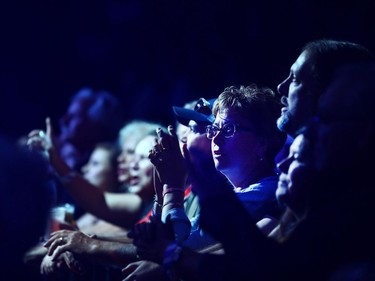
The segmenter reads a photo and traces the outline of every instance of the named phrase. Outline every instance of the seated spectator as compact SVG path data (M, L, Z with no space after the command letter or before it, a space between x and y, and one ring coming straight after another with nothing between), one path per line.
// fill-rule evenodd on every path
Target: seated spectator
M55 135L55 147L58 154L67 164L73 170L79 172L82 166L87 162L94 147L98 142L114 141L124 121L123 108L119 99L110 92L102 90L98 90L88 87L84 87L80 89L71 97L65 113L59 120L59 125ZM68 203L74 206L75 210L75 220L85 212L62 186L57 177L52 183L56 191L56 204L61 205Z
M152 178L148 172L146 175L140 175L140 171L147 167L139 167L137 161L142 159L142 154L147 154L147 145L140 149L140 155L136 161L133 161L134 155L134 148L129 150L130 146L124 138L123 151L118 157L118 180L127 186L126 192L119 193L104 191L97 188L73 170L61 159L54 146L54 135L49 117L46 120L47 132L41 134L39 130L34 130L30 132L28 142L34 149L41 148L48 154L50 162L59 176L70 195L74 198L81 208L91 213L100 218L123 228L129 228L147 213L153 201L153 193ZM143 133L137 135L143 138L148 136L150 141L153 136L156 136L156 129L162 127L159 123L143 122L136 121L136 125L132 122L128 125L138 129ZM136 164L129 164L129 161ZM136 135L130 135L134 138Z
M93 259L97 259L99 254L104 261L102 262L115 264L122 263L136 259L136 254L133 245L127 243L122 240L120 242L113 239L110 239L113 241L100 241L94 238L91 238L79 232L58 232L53 240L50 244L51 253L58 243L60 238L68 241L64 250L59 253L63 252L67 249L72 249L71 251L78 254L82 252L90 251ZM209 145L209 143L204 134L201 133L202 130L198 132L194 129L190 129L187 133L191 137L187 137L184 146L189 145L196 136L200 137L205 142ZM190 189L187 189L185 193L186 195L186 205L188 213L195 214L197 206L194 202L194 199L190 201L192 193L189 193ZM89 247L95 244L100 246L99 252L92 252ZM49 259L53 259L58 254L54 253ZM176 148L181 155L177 141ZM205 132L205 126L202 126L203 132ZM82 247L82 241L85 241L85 245ZM132 159L134 160L137 158L132 155ZM206 121L206 125L210 123L210 121ZM210 146L206 147L208 152ZM123 148L123 151L128 151L127 149ZM196 126L191 126L191 128L196 128ZM151 166L151 162L147 159L147 160ZM108 258L103 258L106 254ZM122 131L123 134L126 131ZM211 154L209 153L209 159ZM134 165L130 165L131 168ZM137 145L136 152L138 149ZM146 150L148 154L148 149ZM60 257L64 255L63 253Z
M82 169L83 177L91 183L91 184L104 191L113 192L119 192L120 185L117 179L117 159L118 151L117 146L111 143L101 143L97 145L92 153L88 162ZM85 213L75 221L70 221L71 225L61 225L53 226L55 231L64 227L72 228L73 229L77 228L86 233L96 235L120 232L125 233L125 230L117 226L98 218L90 213ZM43 247L39 245L34 247L26 254L25 261L32 266L35 264L39 269L41 260L48 251ZM60 223L69 223L65 218L64 217ZM62 208L65 206L60 206L56 208Z
M284 106L282 110L281 115L277 122L279 129L287 133L292 136L295 136L298 130L307 125L310 120L316 113L319 98L328 86L333 77L335 72L339 67L348 63L365 62L369 62L374 61L374 55L364 46L354 42L326 39L319 39L308 42L303 48L301 52L291 67L288 77L278 85L278 91L282 96L281 100Z
M117 174L117 164L118 150L115 144L106 142L108 143L100 143L96 145L88 161L82 168L83 179L84 178L93 185L105 192L120 193L120 185ZM85 213L77 219L76 224L79 230L89 234L99 235L109 233L124 232L124 229L99 218L90 213Z
M221 188L223 194L201 201L201 223L203 228L213 234L223 245L226 253L222 256L197 254L184 247L168 247L166 253L174 253L173 258L164 260L165 266L169 266L184 280L256 280L329 280L336 280L345 272L349 281L349 275L361 270L363 278L370 276L374 271L374 242L371 234L365 226L371 221L374 215L372 177L374 150L373 145L375 124L372 112L375 102L373 77L375 73L375 66L363 64L358 66L347 66L340 70L321 97L314 123L294 139L289 157L279 165L282 172L277 193L279 198L288 208L278 225L271 227L271 235L276 241L264 237L237 199L234 193L227 190L216 182L215 188ZM129 277L140 276L156 265L132 264ZM201 189L210 187L206 171L202 174L200 185ZM219 210L213 216L210 210L215 209ZM229 227L233 227L231 233L224 231ZM129 275L129 267L124 272ZM220 209L224 204L228 207Z
M267 88L258 88L255 84L244 88L228 87L219 96L214 106L215 122L207 127L207 136L211 140L211 146L214 163L207 165L207 160L202 161L202 149L190 149L190 159L200 159L190 166L194 173L191 175L193 191L196 190L201 202L211 197L215 198L222 190L213 188L197 189L194 185L194 181L199 181L201 176L205 178L205 182L210 185L216 182L220 177L214 172L216 167L230 182L239 199L247 211L256 221L267 215L278 215L281 211L276 201L275 194L278 178L275 172L274 158L285 142L286 135L280 132L276 126L276 120L279 114L281 105L273 92ZM173 145L162 139L158 145L162 147L155 147L151 158L159 172L168 171L164 166L169 158ZM163 206L178 206L178 194L182 194L176 188L178 181L173 180L163 185L164 199ZM193 232L183 244L193 249L199 250L218 242L211 240L211 244L202 243L204 237L200 236L194 238ZM155 252L153 248L136 235L135 242L146 259L152 259L149 252ZM199 227L195 233L202 235L202 231ZM217 210L211 208L212 217ZM163 261L156 259L153 253L154 260L160 263ZM224 190L231 190L228 185ZM159 259L164 254L158 254ZM160 178L167 178L165 174ZM229 228L224 231L233 231ZM194 170L204 174L200 175ZM140 233L136 228L135 233ZM176 198L174 203L172 197ZM155 243L160 243L160 239Z
M53 262L56 262L64 258L67 253L71 253L80 258L84 257L84 265L92 267L103 265L110 265L114 267L127 261L136 259L136 254L132 247L125 247L131 242L123 232L118 235L114 235L114 233L107 233L93 236L79 231L65 230L61 230L53 233L44 246L48 248L48 256L45 257ZM130 160L129 167L130 179L129 192L124 194L117 194L122 196L134 194L143 199L141 206L145 213L152 208L154 195L153 182L153 167L148 158L148 153L155 141L155 136L149 134L139 141ZM77 272L75 268L74 264L66 264L72 271ZM128 201L129 204L136 204L137 202ZM44 272L46 275L50 272Z
M223 194L201 202L201 226L214 235L222 244L225 250L225 256L198 255L185 248L174 248L176 254L172 261L172 267L185 280L249 280L325 280L338 278L342 272L353 273L357 270L365 270L369 275L363 274L364 278L371 275L375 258L373 237L366 227L373 217L375 210L372 203L374 195L372 174L373 166L371 159L375 156L373 144L375 128L373 114L375 85L373 80L375 69L374 64L348 65L337 73L328 88L322 95L318 105L318 113L311 125L294 139L289 158L280 164L281 174L277 193L279 199L287 205L286 218L282 218L271 235L276 241L265 238L239 203L234 194L222 188ZM203 176L200 188L208 188L208 183ZM214 218L211 214L212 208L218 208ZM233 227L231 233L224 231L229 227ZM225 204L229 207L220 209Z
M347 63L364 62L369 62L374 61L374 55L363 45L353 42L340 40L324 39L317 39L309 42L305 44L296 60L291 67L289 75L284 81L279 84L277 88L282 97L281 100L283 107L280 116L277 121L278 128L282 131L288 133L288 139L283 150L277 156L276 163L280 162L288 154L290 145L298 130L307 125L307 123L316 113L318 100L321 95L328 86L336 70L341 66Z

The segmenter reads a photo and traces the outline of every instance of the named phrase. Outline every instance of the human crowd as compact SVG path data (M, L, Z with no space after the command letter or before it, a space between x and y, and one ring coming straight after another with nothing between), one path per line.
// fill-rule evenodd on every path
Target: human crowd
M371 225L375 215L375 186L373 177L375 150L375 61L372 52L359 43L329 39L320 39L306 43L290 69L288 76L275 90L252 81L244 81L243 85L229 85L220 93L210 93L185 104L164 109L173 111L176 124L163 124L149 120L135 119L124 122L121 105L110 93L83 88L73 97L56 133L51 119L47 117L44 129L31 130L11 149L18 151L19 156L10 156L6 143L0 151L10 168L4 165L0 172L2 200L0 216L4 234L1 259L4 274L31 280L125 280L187 280L289 280L321 280L334 281L375 280L375 245ZM12 209L13 217L8 214L11 204L23 206L17 212ZM57 221L53 211L63 210L63 218ZM20 162L23 175L12 173Z

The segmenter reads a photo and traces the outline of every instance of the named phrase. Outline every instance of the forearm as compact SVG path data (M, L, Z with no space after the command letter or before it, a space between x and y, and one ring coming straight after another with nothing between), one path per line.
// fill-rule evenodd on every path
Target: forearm
M129 238L127 235L127 233L120 233L118 234L107 234L95 235L96 238L103 241L118 242L126 244L131 244L133 243L133 239Z
M173 229L176 241L181 244L184 241L189 237L191 229L191 225L189 220L185 213L184 206L184 189L180 188L172 188L165 184L163 188L163 198L162 217L161 215L162 222L166 223L168 219L172 224Z
M59 153L54 147L50 147L52 148L48 149L48 154L50 163L59 176L61 176L62 177L67 175L71 170L71 169L65 161L64 163L64 161L59 154Z
M112 241L107 241L97 240L90 248L88 252L85 257L95 261L107 264L118 266L124 266L124 265L137 260L137 253L136 248L133 244L129 243L116 242Z
M130 228L139 218L142 211L142 200L138 195L129 193L116 193L104 192L92 185L78 173L69 171L68 173L60 177L61 182L67 191L81 208L90 213L100 218L118 226L126 228Z

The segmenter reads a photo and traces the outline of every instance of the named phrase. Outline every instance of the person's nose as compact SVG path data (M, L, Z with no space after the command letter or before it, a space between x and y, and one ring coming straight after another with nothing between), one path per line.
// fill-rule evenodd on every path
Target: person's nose
M82 174L84 174L88 172L88 165L87 164L83 166L82 166L81 170Z
M289 85L288 78L287 78L278 85L277 88L278 93L283 96L288 96L288 89Z
M117 162L120 163L123 161L123 156L121 152L117 157Z
M225 139L224 135L221 130L219 130L216 135L212 138L212 141L213 143L218 145L223 143L224 139Z
M141 157L139 157L135 155L132 157L130 158L132 159L128 159L128 161L129 169L136 170L139 168L139 164L138 166L140 158Z
M278 163L277 164L277 169L281 172L287 174L288 172L289 167L293 159L290 157L286 157L288 158L285 158Z
M126 153L122 152L117 156L117 161L118 163L122 163L125 162L126 158L125 154Z

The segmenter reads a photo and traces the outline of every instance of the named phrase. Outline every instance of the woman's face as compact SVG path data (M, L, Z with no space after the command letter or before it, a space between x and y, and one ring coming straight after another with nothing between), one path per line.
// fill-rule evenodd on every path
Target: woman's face
M211 149L216 169L226 176L236 187L247 187L249 183L249 173L255 175L258 168L260 168L259 162L260 162L265 150L263 139L257 136L251 128L249 121L241 116L232 109L221 109L216 116L213 126L220 130L217 135L212 138ZM236 125L236 130L232 136L226 136L222 129L231 125Z
M82 168L83 177L95 186L103 190L110 190L114 187L116 178L116 168L112 166L111 157L111 152L104 148L96 148L90 156L89 160Z
M149 152L153 147L156 137L149 135L142 139L137 145L135 149L133 157L129 160L129 182L128 191L134 193L140 194L141 193L153 193L153 165L148 157Z
M307 201L306 201L312 181L312 156L311 158L312 153L309 141L304 135L300 134L294 140L290 148L289 154L285 159L278 163L278 167L281 173L279 177L278 186L276 193L276 197L278 198L279 202L287 206L297 214L303 214L307 207Z
M121 184L128 185L129 179L130 181L129 168L129 163L134 155L135 149L138 141L137 137L128 136L122 145L122 150L120 154L117 159L118 163L117 172L118 176L118 180Z

